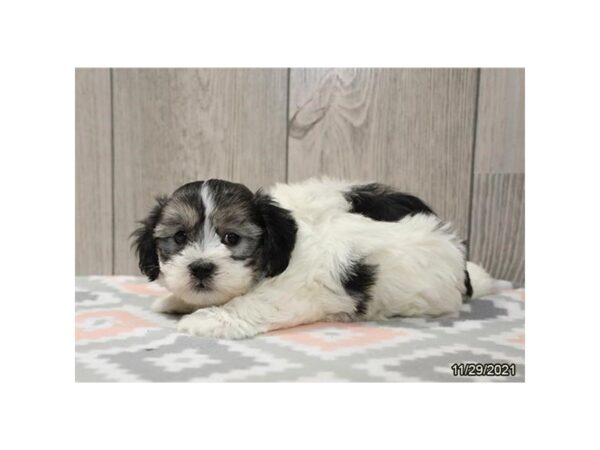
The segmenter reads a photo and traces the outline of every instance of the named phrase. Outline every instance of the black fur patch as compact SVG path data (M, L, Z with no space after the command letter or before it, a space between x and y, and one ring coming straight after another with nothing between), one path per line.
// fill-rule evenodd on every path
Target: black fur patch
M275 276L283 272L287 267L296 241L297 225L290 212L287 210L278 206L274 200L268 195L259 192L255 195L254 202L258 212L259 219L264 230L262 250L260 257L260 263L266 276L271 277Z
M156 280L160 272L156 241L153 235L154 229L160 220L163 209L168 199L165 197L157 197L157 204L151 211L148 217L140 222L141 226L133 232L131 236L135 239L132 244L138 257L138 264L141 272L147 276L150 281Z
M345 197L351 205L350 212L360 214L378 221L397 221L408 215L420 213L435 214L430 207L417 197L405 193L394 191L391 187L376 183L353 186L349 192L345 193Z
M473 293L473 290L469 274L467 270L465 270L465 279L464 283L466 288L466 296L468 297L472 297Z
M376 266L367 264L362 261L351 262L351 264L342 275L342 284L348 295L354 299L356 303L355 308L356 313L361 315L366 313L369 302L371 298L370 291L371 287L375 284L376 278Z

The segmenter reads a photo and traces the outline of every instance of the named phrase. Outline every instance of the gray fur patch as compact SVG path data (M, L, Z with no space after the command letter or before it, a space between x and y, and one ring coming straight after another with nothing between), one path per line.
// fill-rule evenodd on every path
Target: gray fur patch
M251 257L258 248L263 229L258 225L258 219L253 202L253 193L243 185L220 180L207 180L206 185L213 204L208 218L211 222L212 226L221 239L228 233L234 233L241 237L237 245L230 247L233 259L244 260Z

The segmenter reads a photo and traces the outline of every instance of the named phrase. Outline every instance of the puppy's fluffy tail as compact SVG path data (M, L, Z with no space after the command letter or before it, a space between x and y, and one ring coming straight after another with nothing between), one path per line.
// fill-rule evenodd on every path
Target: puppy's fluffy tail
M495 293L500 289L504 287L490 276L482 267L472 262L468 261L466 267L470 280L473 292L471 297L476 298L485 295Z

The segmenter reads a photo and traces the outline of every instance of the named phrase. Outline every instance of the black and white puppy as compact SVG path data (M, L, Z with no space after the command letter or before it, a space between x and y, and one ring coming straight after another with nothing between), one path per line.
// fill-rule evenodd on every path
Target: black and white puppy
M277 184L268 191L254 194L244 185L213 179L185 184L168 197L157 198L157 204L134 234L140 270L152 281L157 280L171 292L170 296L155 301L153 309L160 312L186 313L177 326L179 330L197 335L224 338L244 338L272 330L324 320L346 321L383 319L393 316L439 315L457 311L465 297L490 293L494 282L481 267L466 261L464 245L448 224L441 221L425 203L413 196L398 192L381 184L355 184L325 179L313 179L297 184Z

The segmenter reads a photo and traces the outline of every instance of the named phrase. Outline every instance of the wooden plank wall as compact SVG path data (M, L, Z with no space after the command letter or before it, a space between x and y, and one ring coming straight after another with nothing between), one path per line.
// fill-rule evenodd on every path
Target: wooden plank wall
M129 236L137 221L145 216L154 203L154 197L161 193L168 194L186 182L210 178L221 178L239 181L255 189L266 183L285 180L287 73L285 69L265 70L123 69L113 70L114 109L115 197L120 200L115 203L115 273L137 273L137 264L130 250Z
M76 105L75 141L76 145L76 168L75 172L76 186L76 235L76 273L80 275L113 273L113 237L112 180L111 106L110 69L78 69L75 73Z
M418 193L437 213L453 222L463 236L467 236L471 165L476 103L477 69L456 70L368 69L354 70L292 69L290 83L289 179L294 182L320 173L352 180L375 180L387 183L409 192Z
M481 263L497 277L524 283L524 242L525 238L524 227L524 116L525 112L524 107L525 74L523 69L482 69L480 79L477 133L474 162L473 202L471 216L471 247L470 258Z
M77 160L77 180L78 202L77 273L139 273L127 240L137 221L150 209L155 194L168 193L186 181L216 176L246 183L253 189L277 181L297 181L318 174L357 180L378 180L421 196L468 240L470 234L472 258L484 263L494 275L523 282L523 99L522 70L470 69L118 69L99 69L94 76L78 77L77 94L83 98L77 102ZM84 233L100 216L111 224L105 240L93 241ZM106 182L115 201L90 218L87 211L106 197ZM101 177L106 177L106 167L111 175L103 180L101 192L95 191ZM108 135L108 153L98 135ZM100 110L96 98L107 99ZM97 120L96 128L88 122Z

